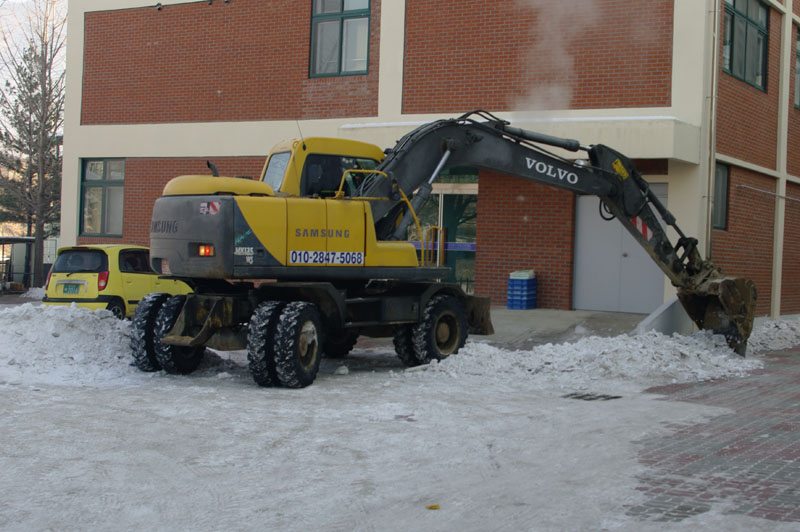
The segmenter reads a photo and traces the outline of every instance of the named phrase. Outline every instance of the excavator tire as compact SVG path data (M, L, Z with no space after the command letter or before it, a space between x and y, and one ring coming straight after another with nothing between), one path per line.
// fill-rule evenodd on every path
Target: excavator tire
M205 352L205 346L193 347L179 346L164 344L160 341L173 326L181 311L186 298L186 295L175 295L166 300L156 316L154 324L154 340L155 355L158 362L167 373L184 375L192 372L199 366Z
M416 358L422 363L428 363L435 359L440 360L458 352L465 343L468 331L465 311L459 300L453 296L443 295L438 295L430 299L424 310L423 319L412 327L412 339Z
M351 329L339 331L336 335L326 335L324 347L323 351L326 358L339 359L344 358L348 355L355 345L359 336L358 331Z
M130 340L130 345L135 366L140 370L146 372L153 372L158 371L162 368L156 358L153 339L154 325L155 319L164 302L169 298L169 294L163 293L151 293L142 298L137 307L132 320L132 330Z
M277 377L283 386L291 388L300 388L308 386L313 383L318 372L322 354L322 348L324 341L320 315L315 305L307 302L296 301L288 303L281 313L276 329L275 338L275 361Z
M423 361L419 360L414 351L412 325L398 325L393 327L393 342L397 356L407 367L414 367L423 364Z
M286 303L275 301L266 301L259 304L251 317L248 329L247 343L248 349L248 360L250 372L255 382L261 387L276 386L280 384L275 367L275 344L276 324Z

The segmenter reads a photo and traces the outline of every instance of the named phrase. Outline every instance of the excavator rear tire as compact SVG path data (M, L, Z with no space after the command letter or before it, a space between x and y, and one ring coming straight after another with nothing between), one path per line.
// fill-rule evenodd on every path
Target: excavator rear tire
M313 383L318 372L322 354L322 346L324 341L320 315L315 305L307 302L296 301L288 303L281 313L276 329L275 338L275 358L276 372L279 380L283 386L291 388L300 388L308 386Z
M258 305L250 319L247 339L249 368L252 377L257 384L264 387L280 385L275 366L275 338L277 322L286 303L275 301L265 301Z
M468 332L466 314L463 306L456 297L445 295L437 295L430 299L425 308L422 320L412 327L414 352L420 363L428 363L435 359L440 360L458 352L465 343Z
M155 355L153 336L155 319L164 302L169 298L169 294L163 293L151 293L141 299L132 318L132 327L130 345L135 366L140 370L146 372L160 371L161 367Z
M412 325L394 325L393 332L393 342L397 356L407 367L414 367L425 363L418 359L414 351L413 336Z
M164 344L160 341L174 325L183 307L186 297L185 295L175 295L166 300L156 316L154 327L154 347L156 358L161 366L167 373L184 375L193 372L199 365L203 358L205 351L205 346L193 347L179 346Z
M356 344L359 335L357 330L351 329L340 330L336 335L326 335L324 347L324 356L327 358L338 359L345 358L350 352Z

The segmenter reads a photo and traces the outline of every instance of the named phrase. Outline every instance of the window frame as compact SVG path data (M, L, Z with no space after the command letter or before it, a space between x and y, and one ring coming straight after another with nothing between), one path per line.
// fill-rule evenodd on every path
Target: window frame
M311 0L311 26L309 38L310 45L309 54L309 78L324 78L365 75L369 72L369 58L371 18L371 1L367 0L367 8L344 11L344 0L339 0L339 11L332 13L314 14L315 3L321 0ZM367 24L366 63L364 70L352 71L342 71L342 64L344 44L344 28L346 20L366 18ZM337 69L335 73L315 73L316 52L315 27L318 22L338 21L339 32L338 41Z
M711 221L712 229L715 230L728 231L729 200L730 180L730 166L722 163L716 163L714 177L714 192ZM720 182L720 178L724 178L724 184Z
M769 24L771 12L770 6L761 0L746 0L748 7L751 2L755 2L766 11L766 21L764 25L750 17L748 13L738 10L734 0L724 0L723 33L723 50L726 42L730 43L727 62L723 51L722 71L733 77L763 92L767 92L768 76L769 42ZM749 54L747 45L749 31L756 31L764 36L764 50L761 54L763 86L749 80L747 69ZM741 77L733 71L735 44L735 29L737 17L744 20L745 25L744 68L744 73ZM730 32L728 32L728 21L730 17Z
M121 238L124 234L107 232L106 207L108 199L107 194L108 189L117 187L122 189L122 206L124 210L124 193L126 160L122 158L82 158L81 163L81 177L79 185L80 202L79 219L79 236L98 237L108 237ZM102 198L100 212L100 232L88 232L85 228L86 188L98 188L102 190ZM86 176L89 163L103 162L103 174L101 179L93 180L87 180ZM122 179L110 179L109 162L122 162ZM120 227L123 228L124 220L123 212L119 212Z

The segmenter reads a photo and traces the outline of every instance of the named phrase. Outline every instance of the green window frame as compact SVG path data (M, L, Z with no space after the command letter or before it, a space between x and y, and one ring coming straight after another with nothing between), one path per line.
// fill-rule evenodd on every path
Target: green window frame
M766 92L767 76L768 32L770 8L759 0L725 0L724 17L723 60L723 71L761 90Z
M123 232L124 181L125 177L125 159L83 159L81 167L81 205L80 232L81 236L98 236L121 237Z
M716 164L715 169L714 193L712 213L712 229L727 230L728 212L729 181L729 175L730 171L729 166L722 164Z
M368 73L368 60L370 25L370 0L312 0L310 63L310 78L355 75L362 75Z

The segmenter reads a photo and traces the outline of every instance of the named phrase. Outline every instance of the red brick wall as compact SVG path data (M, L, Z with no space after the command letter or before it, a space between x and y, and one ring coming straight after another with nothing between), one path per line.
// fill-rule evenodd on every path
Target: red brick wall
M177 176L189 174L210 175L205 158L189 159L130 158L125 161L125 182L123 222L123 238L93 237L78 237L79 244L120 242L143 245L149 245L149 230L154 202L160 196L164 186L169 180ZM214 158L213 161L223 176L249 175L258 178L262 169L265 157L231 157L227 158Z
M800 177L800 152L797 148L800 144L800 109L796 108L794 99L796 78L794 69L796 53L794 45L792 47L792 58L791 62L792 68L790 75L790 94L788 134L787 167L789 174ZM792 43L796 42L798 30L797 26L793 26L793 36ZM794 4L796 12L800 7L800 0Z
M81 124L168 123L175 122L302 119L377 115L380 10L381 0L371 0L369 74L309 79L311 1L283 2L276 0L237 0L229 3L203 1L164 6L160 11L153 7L85 13L84 61Z
M519 178L503 176L482 170L479 174L479 183L475 285L476 294L490 296L494 305L505 305L508 274L514 270L535 268L537 278L537 308L571 309L572 289L575 201L572 193L543 185L532 183Z
M717 151L727 155L769 168L776 168L777 125L779 102L779 75L781 28L781 17L773 8L770 12L768 44L768 64L766 86L766 92L752 86L722 71L722 39L720 39L717 121ZM724 21L720 20L720 32L724 30Z
M782 273L781 314L791 314L800 313L800 229L800 185L788 183L786 194L789 199L786 201L784 233L784 243L782 267Z
M711 257L714 263L722 269L725 274L753 279L758 292L757 315L767 315L770 311L773 252L774 217L774 195L742 187L751 187L773 193L777 192L775 179L747 170L731 166L729 176L729 186L728 227L727 231L717 230L712 231L712 248Z
M550 0L502 1L407 0L406 18L403 113L456 113L480 108L498 111L529 107L531 97L538 100L539 107L566 108L662 107L671 105L673 0L593 0L590 13L568 8L575 4ZM540 99L541 94L554 89L556 94Z

